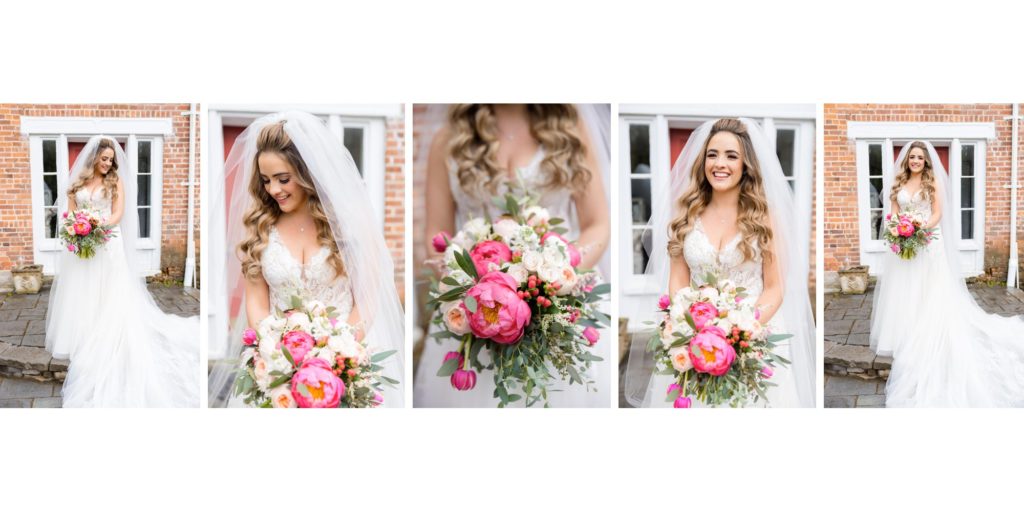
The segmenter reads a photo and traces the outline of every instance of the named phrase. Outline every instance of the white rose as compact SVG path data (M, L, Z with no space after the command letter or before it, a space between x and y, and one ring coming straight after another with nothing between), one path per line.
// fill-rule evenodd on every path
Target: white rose
M346 343L350 343L356 341L351 331L347 330L343 330L339 334L332 336L328 339L327 347L334 352L340 352Z
M292 370L292 366L282 352L278 352L268 360L268 365L271 371L277 371L286 373Z
M560 286L555 295L561 296L571 294L574 290L578 282L578 277L572 266L566 265L561 270L561 276L558 282Z
M326 305L319 301L310 301L305 304L306 309L311 315L315 316L326 315Z
M493 232L501 237L507 244L517 236L520 226L517 222L509 218L502 218L492 225Z
M254 363L253 371L256 383L259 388L265 390L273 380L268 376L271 370L266 360L262 358L258 358Z
M752 310L745 308L738 309L735 309L729 312L727 318L728 321L742 330L747 331L754 332L756 319L754 317Z
M306 314L297 312L297 313L288 314L286 328L289 330L300 330L305 332L309 332L311 326L311 322Z
M321 347L316 351L315 357L320 359L324 361L333 366L335 362L336 354L333 350L328 347Z
M541 280L550 283L557 282L562 276L561 268L558 266L550 265L545 262L545 264L541 265L537 272Z
M290 386L286 385L281 385L270 391L270 395L272 406L275 408L295 408L297 405L291 393Z
M367 355L365 347L360 343L354 340L354 338L350 340L352 341L344 340L340 348L336 354L346 359L355 358L358 363L363 363Z
M549 222L550 218L550 214L547 209L539 206L531 206L526 208L523 213L528 225L533 226Z
M716 325L724 331L727 335L731 333L733 325L728 319L719 319Z
M443 305L441 309L443 316L443 320L447 328L452 332L459 335L463 335L470 332L469 321L465 311L461 306L461 301L453 301Z
M460 233L465 233L472 238L474 242L482 240L490 234L490 225L482 218L477 217L470 220L464 224Z
M542 254L536 251L527 251L522 258L522 264L528 271L537 272L544 261Z
M519 250L524 252L539 244L539 238L533 228L528 226L519 226L515 235L510 241L509 244L510 248L514 250Z
M706 302L713 303L718 299L719 295L718 290L712 287L705 287L700 290L699 296L701 300Z
M677 291L676 296L678 301L687 303L687 308L690 303L696 301L699 297L699 291L690 287L686 287Z
M674 331L674 322L670 319L665 319L665 325L660 332L660 339L664 347L667 348L675 341L676 337Z
M554 243L550 243L551 238L545 244L543 251L544 262L548 265L563 266L569 262L565 249L558 242Z
M526 268L522 263L517 263L509 266L509 268L505 272L516 279L518 283L523 284L528 280L529 272Z
M443 258L445 265L450 266L455 266L456 264L455 254L463 251L461 244L456 243L452 242L454 243L449 244L444 253Z

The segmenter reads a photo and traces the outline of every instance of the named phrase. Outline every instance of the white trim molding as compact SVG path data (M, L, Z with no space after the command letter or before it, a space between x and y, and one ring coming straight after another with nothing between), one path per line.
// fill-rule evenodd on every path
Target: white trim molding
M32 117L22 116L21 121L21 135L60 135L64 134L125 136L129 135L152 136L168 136L173 135L173 122L171 118L111 118L77 117Z
M816 119L816 104L712 104L681 104L673 105L651 104L628 104L619 106L619 115L662 115L671 117L682 116L711 118L728 117L772 118L781 119Z
M907 139L911 140L922 139L930 140L959 138L964 139L977 139L994 140L996 136L995 124L982 122L966 122L962 123L948 122L854 122L847 122L847 138L852 139Z
M345 117L377 117L396 118L404 116L404 105L397 104L364 104L342 105L302 104L214 104L209 107L208 111L231 112L240 112L257 113L257 117L267 114L292 110L299 110L312 113L316 115L339 115Z

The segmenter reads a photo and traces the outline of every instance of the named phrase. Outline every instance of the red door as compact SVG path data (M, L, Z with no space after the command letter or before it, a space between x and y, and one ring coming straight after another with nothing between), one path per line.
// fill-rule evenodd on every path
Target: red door
M670 150L670 165L674 166L681 152L689 138L695 130L691 129L669 128Z

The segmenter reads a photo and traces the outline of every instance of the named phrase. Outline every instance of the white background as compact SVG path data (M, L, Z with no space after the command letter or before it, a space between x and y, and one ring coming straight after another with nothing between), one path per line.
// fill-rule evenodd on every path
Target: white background
M1022 100L1020 14L1010 12L1012 3L973 2L655 2L640 0L607 4L521 0L506 3L401 1L322 4L293 0L286 2L23 2L5 4L0 42L3 53L0 101L31 102L197 101L204 103L321 103L491 101L559 101L627 103L904 102L1009 102ZM400 411L28 411L0 410L0 502L4 509L280 510L397 508L622 510L699 509L833 510L1018 507L1024 414L1019 411L774 410ZM824 264L819 214L818 269Z

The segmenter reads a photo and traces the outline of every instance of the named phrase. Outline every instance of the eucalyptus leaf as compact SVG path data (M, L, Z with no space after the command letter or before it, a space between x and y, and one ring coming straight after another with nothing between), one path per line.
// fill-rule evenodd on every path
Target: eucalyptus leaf
M384 360L398 351L396 350L388 350L390 351L381 352L376 354L371 357L371 362L379 362Z
M445 361L441 366L436 375L439 377L448 377L454 374L459 367L459 358L453 358Z
M476 313L478 304L474 298L470 296L466 296L463 302L468 312L472 314Z

